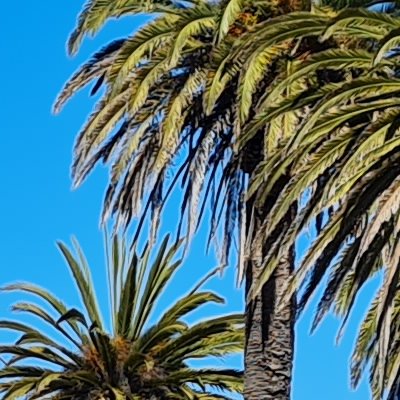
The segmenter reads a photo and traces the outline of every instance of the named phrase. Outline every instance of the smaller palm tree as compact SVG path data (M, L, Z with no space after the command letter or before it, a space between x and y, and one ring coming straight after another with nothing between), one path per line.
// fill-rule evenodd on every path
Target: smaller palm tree
M236 314L206 319L190 326L183 318L206 303L222 303L223 299L211 292L200 289L207 277L191 291L177 301L153 324L149 322L155 305L182 261L173 261L180 245L170 246L168 235L163 241L157 254L152 257L148 243L139 257L134 249L128 252L125 239L116 237L106 245L108 264L112 330L108 332L99 308L88 264L79 244L74 239L75 255L62 243L57 243L72 273L85 310L69 309L58 299L43 288L26 283L13 284L4 288L3 291L20 291L35 295L47 304L48 308L32 303L19 303L13 306L13 311L21 311L35 316L59 334L60 340L55 340L45 332L21 322L8 320L0 321L0 328L13 330L23 335L13 344L0 346L0 355L5 365L0 369L0 392L4 399L66 399L73 400L100 399L109 400L220 399L230 399L233 392L242 392L242 372L231 369L197 368L191 366L190 360L225 356L243 349L242 315Z

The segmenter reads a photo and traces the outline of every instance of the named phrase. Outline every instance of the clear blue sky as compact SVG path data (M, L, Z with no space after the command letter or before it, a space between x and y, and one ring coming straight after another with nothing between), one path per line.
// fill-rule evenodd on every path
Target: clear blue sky
M57 118L51 115L51 106L61 85L91 53L109 40L126 34L134 30L136 21L131 19L111 23L93 40L86 40L79 55L72 60L66 56L65 43L84 0L64 1L37 0L3 1L0 22L0 52L1 56L0 75L1 166L0 171L1 190L0 285L17 280L28 280L47 287L73 307L77 303L75 291L63 262L54 245L56 238L69 242L70 234L76 234L87 254L100 290L104 292L102 236L98 228L99 215L106 179L106 170L99 168L79 190L72 192L69 174L72 147L75 135L94 104L87 91L80 93ZM371 285L363 293L340 347L333 346L339 323L331 316L311 338L308 334L312 309L303 317L297 327L296 352L293 395L293 400L366 400L370 397L365 378L357 393L349 390L348 361L356 330L372 290ZM179 294L216 264L214 257L204 255L205 230L203 227L192 246L190 254L165 300ZM203 313L242 310L242 292L234 288L234 265L222 279L216 279L208 285L227 298L228 304L223 308L203 310ZM0 318L10 317L9 306L19 296L0 294ZM172 212L165 217L164 226L172 231L177 220ZM10 342L11 335L1 333L0 342ZM300 248L304 251L304 242Z

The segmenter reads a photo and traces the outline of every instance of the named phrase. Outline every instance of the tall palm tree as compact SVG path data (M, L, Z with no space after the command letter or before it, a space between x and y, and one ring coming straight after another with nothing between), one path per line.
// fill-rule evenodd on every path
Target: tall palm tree
M284 79L266 98L267 107L249 123L247 135L256 134L256 124L265 124L276 114L308 108L308 114L296 134L285 143L265 171L272 171L268 179L277 180L290 169L291 179L283 189L264 225L263 240L267 240L273 229L281 223L288 208L303 195L303 211L297 215L291 230L277 251L263 260L269 266L290 248L300 233L314 220L317 226L317 237L309 249L285 292L287 301L300 284L303 288L298 311L303 310L328 272L328 282L319 303L313 326L315 328L331 308L344 319L341 334L355 302L357 294L370 277L383 270L381 285L361 326L352 359L352 383L356 387L363 371L370 365L371 385L374 399L398 399L400 395L400 292L399 288L400 254L400 133L399 95L400 91L398 48L400 41L400 19L390 15L362 10L348 10L334 15L326 21L320 40L338 40L356 45L353 49L346 47L318 52L295 66L292 75ZM308 91L284 101L276 101L276 92L298 85L298 81L308 81ZM318 74L343 70L347 70L338 81L327 85L318 81ZM268 190L268 181L261 190L259 185L257 191Z
M273 0L265 2L234 0L219 2L181 1L167 2L107 1L94 0L87 2L69 42L70 53L75 53L85 35L96 33L108 19L132 14L145 13L154 15L152 21L128 38L112 42L99 52L73 76L63 89L55 106L56 113L74 93L94 80L93 92L106 88L96 109L78 136L73 167L74 184L78 186L99 161L111 164L110 182L104 201L103 220L113 216L117 227L128 225L133 216L142 215L141 223L148 210L152 211L153 231L157 228L160 212L173 188L181 177L184 191L178 237L186 221L186 235L190 239L204 215L207 202L212 202L210 238L215 237L222 215L224 242L220 249L221 264L225 265L236 231L240 244L238 281L246 280L246 371L245 398L250 400L262 398L280 400L289 399L293 355L294 327L294 299L278 309L275 299L283 295L283 289L294 268L294 247L292 242L294 220L298 214L297 199L284 208L283 217L264 235L279 196L292 180L285 163L276 174L270 167L278 163L280 151L296 133L296 128L309 110L299 107L305 102L299 97L308 84L299 79L287 89L282 83L302 61L314 53L347 45L339 40L321 42L316 39L325 31L333 10L315 8L310 14L310 1ZM276 102L282 101L290 107L294 96L299 106L282 115L280 109L267 120L263 114L273 93ZM332 83L338 79L336 74L319 74L320 83ZM339 1L330 4L338 8L349 5ZM280 247L283 240L291 246L286 246ZM139 208L144 200L144 212Z
M174 261L178 246L169 246L167 235L156 254L151 254L149 243L140 257L135 251L127 251L125 240L116 237L109 246L108 263L111 317L112 330L108 331L100 309L87 262L78 244L74 239L75 255L62 243L58 244L73 277L84 307L83 313L74 307L70 309L60 300L45 289L28 283L11 284L2 291L19 291L37 296L46 307L35 303L21 302L13 306L14 311L27 313L36 317L53 331L52 335L35 327L16 320L0 320L0 328L18 332L22 335L13 345L0 345L0 352L4 364L0 369L0 391L3 399L71 399L80 400L93 399L125 400L202 399L206 400L231 399L230 393L242 391L243 372L227 368L201 368L192 366L191 360L204 360L210 357L221 357L242 351L244 338L243 315L234 314L213 318L207 318L195 324L185 323L185 317L203 305L210 303L222 303L223 299L211 292L200 289L205 280L175 302L154 323L152 314L159 299L182 261Z
M79 185L97 162L101 160L112 163L111 177L104 204L103 219L115 214L117 226L128 224L138 210L147 188L151 188L145 211L151 206L155 227L161 209L175 183L182 177L185 190L182 207L182 216L187 215L187 235L190 239L203 215L209 196L213 205L210 237L215 235L221 213L225 210L224 241L221 252L221 263L225 265L236 226L240 231L239 280L246 279L246 296L250 294L253 282L258 281L262 268L261 261L269 247L276 246L291 224L295 206L273 241L259 244L257 250L248 255L247 249L276 198L276 194L265 199L261 205L244 198L247 187L247 175L252 175L259 164L295 126L297 117L294 113L283 121L284 130L280 120L268 127L268 141L262 132L239 149L236 144L243 125L254 113L252 101L258 102L278 71L286 71L286 57L304 54L305 49L295 45L298 32L290 17L278 17L303 6L298 2L272 2L262 3L229 1L223 4L193 3L151 3L145 6L132 2L92 2L84 9L69 43L70 52L75 52L84 34L96 32L108 17L140 12L154 12L158 17L130 38L112 43L98 53L71 78L55 105L56 112L74 92L96 78L95 93L104 83L106 91L97 109L78 137L73 170L75 184ZM293 302L278 314L274 300L293 269L294 258L293 247L278 264L275 274L247 306L246 341L246 399L289 399L293 356L294 324ZM265 46L248 58L237 52L238 40L249 43L255 28L266 36ZM173 160L186 144L188 150L184 161L173 175L172 183L166 180ZM273 189L278 193L283 182L277 182ZM272 25L270 19L277 16L278 20Z

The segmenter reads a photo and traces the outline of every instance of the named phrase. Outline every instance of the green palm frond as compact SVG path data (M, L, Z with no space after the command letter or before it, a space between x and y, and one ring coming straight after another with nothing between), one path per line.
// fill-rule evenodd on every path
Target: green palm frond
M103 81L105 76L109 70L114 65L115 59L115 55L124 45L126 41L125 39L120 39L112 42L107 45L92 57L93 58L80 67L78 71L71 77L60 93L54 105L54 112L56 113L60 112L67 100L72 97L73 94L84 87L95 79L97 79L100 85Z
M260 51L253 53L249 60L244 65L244 72L240 76L238 93L239 95L239 120L242 126L247 119L251 108L253 104L253 96L265 74L265 68L273 63L273 61L281 55L286 46L282 45L277 45L262 49Z
M26 293L35 295L39 297L43 300L54 309L54 311L61 315L65 314L68 310L67 306L48 291L47 290L32 284L26 283L19 283L15 284L11 284L4 287L0 290L5 292L20 291ZM79 338L82 333L79 327L74 321L70 321L68 324Z
M118 18L127 15L147 14L163 12L164 11L169 12L173 15L174 10L178 11L177 7L171 2L162 1L158 1L143 2L135 0L115 0L111 1L103 0L91 0L87 2L78 19L76 28L71 35L68 44L68 50L70 54L74 54L78 51L84 36L90 35L93 36L100 30L108 19L113 18Z
M221 15L218 22L218 33L217 39L220 43L227 34L230 28L237 18L239 14L242 10L245 4L245 0L228 0L225 6L223 7Z
M90 270L77 241L73 238L74 247L79 258L74 257L67 246L60 242L58 242L58 246L64 257L74 278L74 280L80 292L81 298L84 304L91 322L94 323L101 328L103 327L103 319L100 312L95 292L93 287L93 283Z
M348 28L359 28L363 38L365 35L362 30L365 28L374 27L378 27L378 31L383 37L391 30L399 27L400 24L399 19L385 13L375 12L366 9L359 8L355 9L346 9L338 13L338 15L331 20L321 39L325 39L335 34L340 34ZM365 37L371 37L368 33ZM358 31L351 31L354 34Z

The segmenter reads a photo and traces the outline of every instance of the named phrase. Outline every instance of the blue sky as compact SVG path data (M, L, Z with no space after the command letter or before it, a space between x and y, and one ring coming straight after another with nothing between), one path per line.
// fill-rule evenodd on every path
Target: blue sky
M91 53L109 40L125 35L135 29L138 20L128 19L108 24L94 40L86 40L78 56L73 59L66 57L65 42L75 23L75 18L84 1L21 1L6 1L2 4L0 53L1 135L0 180L2 184L0 203L1 222L0 235L1 256L0 267L0 286L15 280L31 281L47 287L72 306L77 304L76 294L68 273L54 243L57 238L69 242L70 235L75 234L86 252L100 291L105 293L103 259L102 235L98 227L99 216L107 172L99 167L79 190L72 192L69 173L74 137L94 103L86 90L76 96L59 117L51 116L51 107L57 93L66 79ZM333 346L339 323L330 316L313 336L308 336L312 307L297 325L296 353L293 389L293 400L367 400L370 396L365 378L357 392L349 390L348 362L356 330L375 286L371 283L360 296L359 303L340 346ZM206 230L203 225L192 246L190 254L165 297L164 302L188 289L199 278L217 264L213 255L205 255L204 245ZM203 309L203 314L242 310L243 306L242 292L235 288L234 264L222 279L214 279L208 286L226 297L227 306ZM18 299L18 295L0 294L0 318L10 317L9 306ZM173 230L176 222L175 203L164 219L164 229ZM10 334L0 333L0 343L8 342L13 338ZM304 250L305 242L300 244L300 251Z

